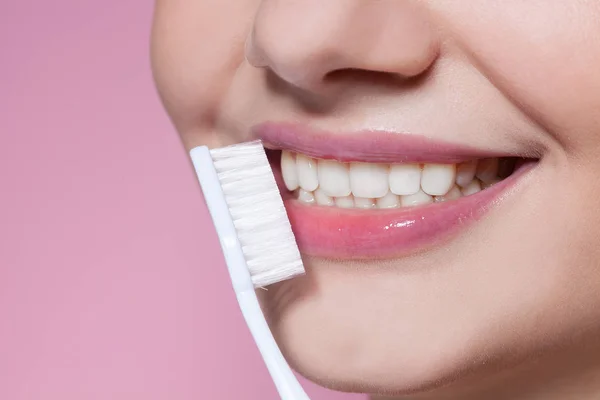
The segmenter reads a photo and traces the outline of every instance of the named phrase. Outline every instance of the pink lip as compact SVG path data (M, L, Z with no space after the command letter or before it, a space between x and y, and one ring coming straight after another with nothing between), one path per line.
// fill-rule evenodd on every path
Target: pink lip
M279 165L275 160L273 169L284 198L284 203L300 249L305 254L324 258L341 259L379 259L397 257L432 246L451 237L481 217L501 199L503 193L516 184L536 163L525 163L509 177L494 185L473 195L463 197L457 200L415 207L386 210L360 210L306 205L292 198L282 181ZM392 162L441 162L455 163L470 159L503 156L452 144L435 142L412 135L402 135L391 133L360 133L348 135L335 135L304 130L290 125L270 124L261 126L254 132L269 149L288 149L310 155L316 158L333 158L341 161Z
M390 163L408 162L417 163L433 162L440 163L457 163L472 159L476 159L508 156L508 154L488 151L467 146L429 139L419 135L377 131L366 131L351 133L333 133L314 130L300 125L285 123L265 123L255 127L252 131L253 136L262 140L266 148L279 150L286 149L305 154L315 158L330 159L347 162L356 161Z

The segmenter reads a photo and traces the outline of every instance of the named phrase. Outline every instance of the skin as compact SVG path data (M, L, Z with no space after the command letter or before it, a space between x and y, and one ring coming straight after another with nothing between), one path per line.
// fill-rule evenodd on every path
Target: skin
M593 0L485 0L475 2L444 0L157 0L152 43L152 60L157 86L166 108L188 149L201 144L217 147L247 140L249 127L264 121L302 122L321 129L350 132L373 128L417 133L428 137L510 153L524 150L541 161L486 217L445 244L397 260L355 263L306 258L307 275L275 286L262 299L270 325L286 357L297 371L320 384L340 390L416 399L593 399L600 395L600 250L600 208L600 178L600 4Z

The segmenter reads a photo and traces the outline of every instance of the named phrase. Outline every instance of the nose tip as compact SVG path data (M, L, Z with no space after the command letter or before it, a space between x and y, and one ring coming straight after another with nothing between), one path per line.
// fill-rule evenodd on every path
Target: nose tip
M404 78L419 76L433 64L439 53L440 40L426 10L412 1L400 0L384 1L342 0L306 0L302 1L264 0L256 15L252 31L246 43L246 58L251 65L261 68L268 68L280 78L297 87L314 92L324 85L326 76L333 72L344 70L359 70L397 75Z

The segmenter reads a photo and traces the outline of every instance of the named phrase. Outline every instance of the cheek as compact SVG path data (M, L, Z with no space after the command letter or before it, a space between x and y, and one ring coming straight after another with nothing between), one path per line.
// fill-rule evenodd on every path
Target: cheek
M553 134L568 148L579 151L591 145L597 147L597 136L589 132L595 132L600 123L600 71L597 67L600 61L600 7L589 2L546 2L536 1L526 2L512 0L471 7L467 14L456 15L454 20L465 21L455 28L461 43L484 75L502 92ZM457 11L447 10L449 14Z
M227 90L236 70L244 59L244 47L246 35L250 28L258 0L208 0L196 1L188 0L178 1L158 0L156 7L152 36L152 64L157 87L167 110L188 148L211 141L215 146L219 140L208 137L214 130L214 120L219 111L218 107Z

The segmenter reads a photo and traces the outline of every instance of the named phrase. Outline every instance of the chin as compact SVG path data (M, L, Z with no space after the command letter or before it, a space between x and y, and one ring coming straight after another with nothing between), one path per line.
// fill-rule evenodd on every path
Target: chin
M491 361L488 357L493 347L498 347L492 353L498 355L503 344L486 338L485 321L470 320L467 311L450 309L441 313L441 307L426 301L420 306L410 302L409 296L399 295L391 286L386 272L351 277L345 276L340 269L354 268L353 264L315 260L306 263L307 276L279 284L263 294L262 299L271 328L281 349L291 366L304 377L322 386L337 391L399 396L418 393L435 392L480 372ZM519 362L515 354L505 355L502 362ZM422 296L413 298L414 303L423 300ZM397 284L400 289L405 285Z

